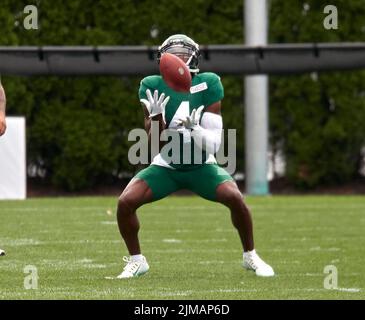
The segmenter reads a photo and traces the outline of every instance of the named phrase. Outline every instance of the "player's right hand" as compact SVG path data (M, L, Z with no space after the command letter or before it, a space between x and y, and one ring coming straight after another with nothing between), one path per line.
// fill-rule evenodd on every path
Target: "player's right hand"
M165 99L165 95L166 94L162 93L159 98L158 94L158 90L154 90L154 94L152 97L151 91L147 88L146 93L148 100L144 99L139 100L146 106L146 107L149 113L149 118L151 118L157 115L162 114L162 115L164 119L165 112L165 108L170 98L168 95Z
M183 126L187 129L191 129L193 130L198 128L199 127L200 127L199 123L200 123L201 114L204 108L203 104L202 106L201 106L197 109L193 109L191 115L185 118L187 119L183 120L185 119L180 119L178 123Z

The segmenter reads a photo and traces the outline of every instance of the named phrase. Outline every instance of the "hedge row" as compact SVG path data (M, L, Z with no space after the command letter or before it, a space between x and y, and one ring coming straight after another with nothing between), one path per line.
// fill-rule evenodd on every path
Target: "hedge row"
M87 77L77 78L67 77L3 77L2 81L7 90L9 115L23 115L27 117L28 162L38 168L46 183L69 190L77 190L111 182L126 173L134 174L136 168L128 163L127 154L129 146L127 136L130 129L143 126L143 115L136 96L140 78ZM0 45L124 45L159 44L170 34L184 32L200 43L242 43L242 1L228 0L222 5L220 1L208 0L186 1L160 0L157 8L155 1L98 1L72 0L65 2L43 1L38 4L40 30L28 31L22 27L23 11L26 2L19 0L2 0L0 15ZM276 76L270 78L270 142L274 149L284 152L287 165L286 176L295 186L312 187L323 184L337 184L352 180L358 176L361 163L360 149L365 143L365 72L358 71L341 73L309 74L297 76ZM270 42L305 42L364 41L364 24L361 19L365 14L365 8L360 0L347 1L339 0L330 2L338 7L339 17L339 29L328 31L323 28L323 5L314 0L298 1L272 0L270 4ZM239 171L244 171L244 134L243 77L228 77L223 77L226 96L223 105L224 124L226 128L236 128L238 132L237 158ZM159 31L156 38L151 37L151 28Z

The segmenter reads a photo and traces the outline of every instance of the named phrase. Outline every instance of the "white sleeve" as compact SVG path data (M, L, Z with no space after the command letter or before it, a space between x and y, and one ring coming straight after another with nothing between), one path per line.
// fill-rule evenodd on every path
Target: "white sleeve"
M220 115L209 112L205 112L202 117L200 125L192 131L192 136L195 142L201 150L205 150L209 154L214 154L218 151L221 144L221 138L223 126L222 116Z

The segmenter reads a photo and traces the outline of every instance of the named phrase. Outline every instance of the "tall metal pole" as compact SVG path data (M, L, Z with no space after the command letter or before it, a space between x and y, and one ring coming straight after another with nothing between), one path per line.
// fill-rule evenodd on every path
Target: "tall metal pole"
M245 170L246 192L252 195L265 195L269 193L267 174L268 169L268 76L264 75L245 76L245 160L246 166ZM267 45L267 40L268 23L267 20L267 0L244 0L245 38L245 44L250 46Z

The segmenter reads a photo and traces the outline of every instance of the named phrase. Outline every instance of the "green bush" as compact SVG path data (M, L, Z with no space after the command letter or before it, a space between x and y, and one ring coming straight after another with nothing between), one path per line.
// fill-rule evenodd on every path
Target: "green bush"
M361 148L365 143L365 97L364 93L365 71L360 71L348 72L334 72L295 76L284 76L270 77L270 121L271 143L283 148L287 164L287 170L286 175L293 184L301 187L310 188L323 184L339 184L350 181L359 175L360 155ZM305 1L308 10L304 10L304 2L271 0L270 38L272 42L325 42L364 41L363 23L361 19L365 14L365 8L362 1L332 1L331 4L337 6L339 15L339 28L335 30L325 30L322 23L325 16L322 9L328 4L315 1Z
M78 190L113 181L125 172L135 173L136 169L128 163L127 155L129 146L127 136L130 129L143 126L143 114L137 98L137 92L140 78L92 77L2 77L7 91L9 115L25 115L27 120L28 164L34 164L44 171L44 183L70 190ZM161 0L158 7L155 1L104 1L73 0L62 3L51 1L39 1L40 30L27 31L22 28L23 10L28 1L16 0L2 0L0 14L1 45L126 45L159 44L170 34L184 32L203 44L243 43L242 20L242 1L226 0L222 6L220 1L209 0L187 1ZM312 75L282 76L270 77L270 143L278 149L283 150L287 164L286 176L293 185L309 188L322 184L337 184L349 181L358 175L359 167L360 148L364 145L365 129L363 122L365 118L364 71ZM303 7L304 1L270 0L270 42L364 41L363 19L365 8L362 0L335 0L330 3L336 5L339 11L339 29L330 31L323 29L323 4L314 0L305 0L307 10ZM244 171L244 138L243 77L221 76L226 91L222 110L225 128L237 128L237 149L238 171ZM150 28L156 28L160 31L155 39L150 36Z

